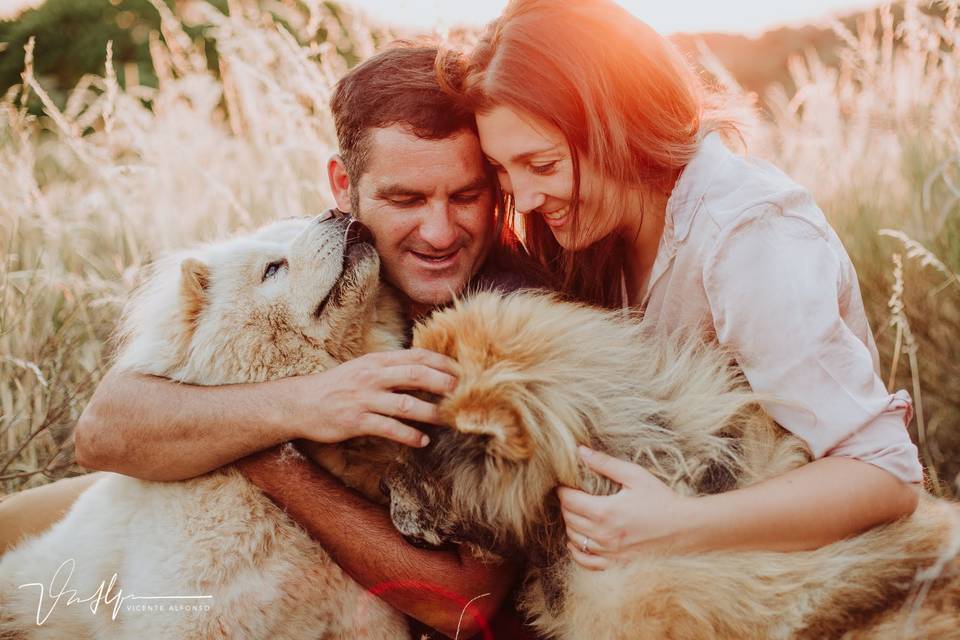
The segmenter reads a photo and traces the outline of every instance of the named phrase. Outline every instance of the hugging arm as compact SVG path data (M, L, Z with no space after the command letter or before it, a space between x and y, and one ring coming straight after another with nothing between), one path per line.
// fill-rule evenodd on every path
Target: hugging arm
M756 549L782 551L813 549L911 514L918 504L922 469L905 427L910 413L906 394L889 394L878 376L869 329L854 320L865 317L853 269L835 237L809 213L803 216L764 206L726 234L708 258L703 279L718 342L734 354L753 390L767 398L761 404L776 421L808 444L815 461L774 478L730 492L694 498L680 497L642 468L588 452L585 462L602 475L614 475L626 488L612 497L593 497L569 488L560 490L571 552L581 565L603 569L613 557L658 545L684 550ZM583 545L594 553L582 553Z
M382 599L400 611L451 637L467 638L481 630L483 622L491 619L511 587L518 568L510 563L499 565L485 564L469 556L466 550L422 550L409 545L395 529L386 510L350 490L317 466L297 455L284 455L278 448L251 456L236 463L241 472L305 528L346 572L365 588L378 591ZM481 595L466 610L464 603Z
M332 443L362 435L376 435L418 447L424 434L399 422L397 418L437 424L436 407L397 389L417 389L440 395L455 386L452 363L441 355L419 349L368 354L323 373L259 383L206 387L182 384L139 373L112 371L104 378L78 424L76 438L78 462L85 467L113 471L149 480L179 480L199 475L266 448L298 438ZM471 609L488 620L509 589L516 569L509 566L494 567L449 551L422 551L407 544L393 527L388 514L306 460L295 458L281 461L276 449L237 462L238 468L295 518L353 578L366 587L407 580L416 581L468 599L488 592ZM382 597L396 608L447 634L455 635L463 605L428 591L407 590L386 591ZM460 638L480 628L469 610L464 616Z
M76 459L82 467L120 473L147 480L166 481L182 480L208 472L253 452L275 445L289 437L287 428L280 428L284 411L280 397L292 392L287 381L210 387L185 385L162 378L133 372L112 370L103 379L75 428Z
M103 379L81 417L75 432L77 462L86 468L117 472L146 480L169 481L186 479L211 471L247 455L298 438L330 443L362 435L382 436L411 446L419 446L424 435L395 418L437 423L436 407L395 389L416 389L442 395L454 384L449 360L438 354L418 349L367 354L322 373L258 383L215 386L188 385L134 372L113 370Z
M568 536L568 548L576 562L589 569L606 569L618 558L630 558L636 553L662 547L674 552L695 552L733 550L806 551L828 544L913 512L918 500L916 490L884 470L864 462L844 457L822 458L782 475L741 489L702 497L680 496L640 466L594 451L587 451L580 454L591 469L622 484L623 490L610 496L594 496L566 487L559 490ZM586 539L590 553L581 548Z

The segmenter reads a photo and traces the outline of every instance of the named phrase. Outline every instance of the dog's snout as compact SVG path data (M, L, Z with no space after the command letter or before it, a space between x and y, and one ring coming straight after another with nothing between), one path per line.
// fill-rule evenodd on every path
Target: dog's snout
M330 220L338 217L333 209L328 209L322 213L314 218L313 223L321 224Z
M436 545L426 541L421 538L407 534L403 534L403 537L407 543L416 548L420 549L433 551L443 549L445 545Z
M345 233L345 250L356 244L363 243L373 244L373 236L371 231L364 225L355 219L351 219L348 224Z

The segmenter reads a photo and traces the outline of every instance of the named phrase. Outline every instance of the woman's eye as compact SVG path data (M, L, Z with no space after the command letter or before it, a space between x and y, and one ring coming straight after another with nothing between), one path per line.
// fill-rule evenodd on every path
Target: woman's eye
M287 260L283 259L281 260L272 262L267 265L263 275L263 280L265 280L272 277L282 269L287 267Z
M536 165L536 164L530 165L530 170L534 173L538 175L548 175L554 172L557 165L557 160L549 163Z
M553 161L546 164L534 164L530 165L530 170L539 176L543 176L548 175L552 173L556 170L557 166L557 162Z

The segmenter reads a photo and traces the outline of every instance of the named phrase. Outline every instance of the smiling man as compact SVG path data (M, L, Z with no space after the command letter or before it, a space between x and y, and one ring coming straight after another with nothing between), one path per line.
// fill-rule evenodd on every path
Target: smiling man
M429 70L424 66L434 49L425 49L416 90L413 81L414 70L407 60L415 50L400 48L385 52L353 70L338 84L331 102L341 152L328 163L329 182L340 210L350 212L373 231L385 278L407 296L413 315L447 302L469 282L486 258L498 231L494 213L494 177L483 160L472 116L456 107L438 88L431 60Z
M75 430L76 452L80 465L156 481L182 480L233 463L306 529L352 577L413 618L448 635L466 637L481 629L510 589L518 568L483 564L457 549L425 550L410 547L394 529L386 509L369 502L303 458L281 454L279 445L299 438L332 443L363 435L383 436L410 446L424 446L429 439L407 422L440 424L435 405L413 396L411 390L441 395L454 387L453 364L440 354L414 349L363 356L322 373L256 384L198 387L129 372L111 372L104 378ZM472 115L456 107L437 85L434 71L435 47L399 46L380 53L351 71L338 84L331 103L341 151L328 164L328 176L337 205L370 228L381 259L383 277L399 291L411 321L474 286L511 288L540 283L531 279L537 270L518 253L518 243L497 215L499 198L494 177L483 160ZM0 506L0 528L16 525L23 534L35 533L59 517L87 482L55 483L30 500L20 500L20 514ZM460 622L465 601L480 596Z

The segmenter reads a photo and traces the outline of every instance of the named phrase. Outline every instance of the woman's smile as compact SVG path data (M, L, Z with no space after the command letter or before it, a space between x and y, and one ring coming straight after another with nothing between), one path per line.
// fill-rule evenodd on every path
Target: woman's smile
M566 223L569 211L569 207L563 207L563 208L550 212L539 212L545 220L546 224L553 228L558 228L563 227Z

